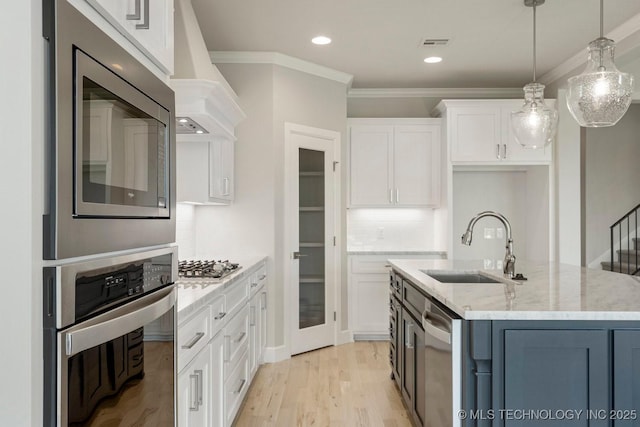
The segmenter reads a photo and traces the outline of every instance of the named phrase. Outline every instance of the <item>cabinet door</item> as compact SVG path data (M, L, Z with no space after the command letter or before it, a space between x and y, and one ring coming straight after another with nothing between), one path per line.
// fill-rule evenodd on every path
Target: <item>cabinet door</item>
M234 197L234 186L233 177L234 169L233 165L234 161L234 148L233 141L223 138L216 138L210 143L209 180L209 196L212 201L227 203L232 201Z
M624 426L640 426L640 414L636 413L640 410L640 330L614 330L613 335L613 382L614 392L613 401L614 409L624 416L624 411L636 410L635 417L631 416L630 419L621 419L614 422L615 427Z
M532 410L536 409L559 410L583 410L585 414L590 410L608 410L609 406L610 373L608 330L505 330L504 335L504 378L503 391L498 393L504 397L504 409ZM576 425L609 426L609 420L589 420L585 417ZM505 425L524 425L518 420L506 420ZM565 425L561 422L548 425Z
M350 130L349 157L350 207L367 206L390 206L393 202L392 187L391 164L390 160L393 141L393 126L385 126L370 125L366 126L352 126Z
M201 351L194 359L178 376L178 427L199 427L209 425L211 413L211 398L210 391L212 375L211 369L212 363L210 346L206 346Z
M402 349L401 354L401 375L402 379L401 384L401 389L403 397L408 406L412 408L415 392L416 361L415 344L415 337L416 323L406 310L402 309L401 320Z
M211 382L210 391L211 397L210 401L211 405L211 427L224 427L225 418L224 415L224 337L222 333L218 333L212 340L209 345L211 350L212 359L211 370Z
M440 196L440 148L441 142L439 126L429 125L416 125L412 126L395 126L394 131L393 169L393 180L395 188L395 204L399 206L438 206Z
M512 103L511 102L502 107L502 120L503 134L501 150L501 154L502 160L523 163L547 163L551 162L552 150L552 144L542 149L527 149L520 145L515 138L513 130L511 126L511 112L519 110L524 102L519 100ZM550 101L550 104L555 104L555 101Z
M258 345L257 343L258 349L257 361L258 365L262 364L264 360L264 353L266 348L267 328L267 292L264 288L258 295L259 296L258 307Z
M401 334L401 306L398 300L391 294L390 299L391 308L395 322L391 324L393 331L391 334L395 351L393 355L392 366L392 371L394 379L400 388L401 387L402 369L403 342Z
M350 307L349 311L350 317L349 323L354 335L365 334L387 335L389 323L388 312L389 281L388 274L351 274L349 284L351 288Z
M447 112L451 147L451 161L455 162L488 161L499 161L501 155L499 151L501 143L502 132L501 123L501 110L499 106L479 106L477 107L456 107Z
M85 0L108 21L111 25L168 75L173 74L174 62L174 33L173 0Z
M257 370L258 362L258 354L259 350L258 335L258 306L259 295L257 294L251 298L249 308L249 371L252 378Z

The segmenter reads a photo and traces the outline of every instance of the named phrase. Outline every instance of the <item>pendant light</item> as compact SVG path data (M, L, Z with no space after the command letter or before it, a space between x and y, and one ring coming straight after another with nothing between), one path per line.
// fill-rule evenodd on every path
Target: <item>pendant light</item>
M631 103L633 91L633 75L619 71L614 64L614 55L615 45L614 41L603 36L603 0L600 0L600 37L589 43L588 48L589 53L586 67L582 74L568 79L567 102L568 109L579 124L584 127L605 127L615 125L627 111Z
M511 113L511 125L516 141L525 148L532 149L537 149L542 148L550 144L555 135L557 125L558 115L556 110L548 107L544 101L544 91L545 85L536 82L536 7L542 5L545 0L524 0L525 7L533 7L533 81L524 86L524 104L520 110Z

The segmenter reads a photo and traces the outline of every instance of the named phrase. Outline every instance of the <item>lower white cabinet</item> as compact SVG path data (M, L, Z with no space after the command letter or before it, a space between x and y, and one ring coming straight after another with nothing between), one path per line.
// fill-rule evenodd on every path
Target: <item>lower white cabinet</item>
M445 253L435 252L431 254L423 254L411 255L390 253L386 254L366 255L349 255L348 272L349 324L354 340L387 340L389 336L389 294L390 272L387 260L391 259L412 258L446 258Z
M211 345L209 344L203 348L191 362L178 374L178 425L181 427L195 427L211 425L210 421L212 414L212 403L211 398L213 390L212 375L212 356Z
M178 350L178 427L230 427L235 419L255 373L262 362L266 344L267 292L266 281L266 265L262 263L250 269L249 274L224 287L222 293L214 297L201 309L179 321L177 342Z

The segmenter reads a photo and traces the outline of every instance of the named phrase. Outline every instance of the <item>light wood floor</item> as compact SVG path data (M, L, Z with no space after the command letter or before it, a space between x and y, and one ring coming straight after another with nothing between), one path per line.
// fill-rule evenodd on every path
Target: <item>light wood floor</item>
M258 371L234 425L240 427L273 426L277 427L300 426L360 426L373 427L377 426L392 427L411 426L408 415L402 403L400 393L390 377L388 342L357 342L334 347L329 347L295 356L289 360L273 364L264 364Z

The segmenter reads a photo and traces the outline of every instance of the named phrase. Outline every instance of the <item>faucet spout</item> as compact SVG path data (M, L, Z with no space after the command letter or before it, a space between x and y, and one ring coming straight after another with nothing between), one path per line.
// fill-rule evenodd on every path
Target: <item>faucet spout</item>
M513 252L513 242L510 224L506 217L499 213L491 211L485 211L481 212L471 219L465 232L462 236L461 240L463 244L470 246L472 241L472 236L474 227L477 221L482 218L488 216L496 218L502 222L506 231L506 250L503 268L503 273L507 275L510 279L515 277L515 264L516 258Z

